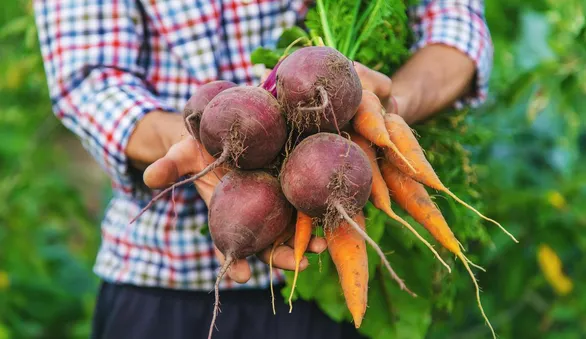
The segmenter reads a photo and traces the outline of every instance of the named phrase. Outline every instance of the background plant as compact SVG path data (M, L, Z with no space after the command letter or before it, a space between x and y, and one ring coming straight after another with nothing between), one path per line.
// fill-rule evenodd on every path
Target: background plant
M446 114L417 129L433 163L452 190L507 227L522 242L516 245L495 227L481 222L470 212L436 193L436 201L468 250L469 258L487 268L487 273L478 272L484 306L500 338L577 338L586 336L586 291L580 282L586 280L586 176L584 172L586 139L582 122L586 116L586 49L585 2L578 0L555 2L551 0L486 0L486 13L495 47L490 99L481 110ZM99 241L99 222L110 193L107 181L73 136L52 115L30 3L22 0L4 3L0 16L0 211L0 338L87 338L97 283L91 269ZM458 262L449 276L410 235L370 210L371 233L383 242L393 265L421 297L414 300L402 292L371 263L370 305L363 326L364 332L378 338L485 338L489 333L476 308L472 285ZM335 319L347 318L336 279L326 279L333 268L323 254L320 265L314 256L313 274L300 274L299 296L314 300ZM319 292L308 286L320 286Z

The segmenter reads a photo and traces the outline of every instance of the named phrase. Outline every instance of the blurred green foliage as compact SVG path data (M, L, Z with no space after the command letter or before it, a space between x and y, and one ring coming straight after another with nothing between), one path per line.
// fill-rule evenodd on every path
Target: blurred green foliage
M73 185L67 145L79 141L63 139L69 135L52 114L32 12L28 1L10 1L3 4L0 16L0 139L0 338L88 338L89 325L97 284L91 269L99 239L99 216L90 214L78 189Z
M476 271L482 290L482 303L500 338L578 338L586 336L586 287L579 283L586 280L586 175L581 169L585 166L586 134L581 123L586 117L586 48L585 1L575 0L557 2L550 0L486 0L486 13L495 47L490 99L482 109L443 116L416 128L434 166L450 188L486 214L503 223L521 242L517 245L493 225L479 220L473 213L434 191L436 200L473 261L487 269L487 273ZM65 145L76 142L52 115L29 1L6 2L0 14L0 218L0 338L84 338L88 335L97 281L91 270L99 238L100 213L91 212L79 184L72 180L72 152ZM369 306L362 331L376 338L486 338L490 335L475 305L473 285L459 262L449 261L455 270L449 275L414 237L369 207L369 233L382 242L392 264L419 297L415 300L399 290L386 274L378 268L371 251ZM324 256L311 258L310 272L301 275L297 294L316 301L335 319L348 319L331 262ZM90 194L106 200L109 191L97 190ZM556 255L560 257L563 273L555 272ZM453 259L443 250L443 258ZM416 228L429 239L424 229Z

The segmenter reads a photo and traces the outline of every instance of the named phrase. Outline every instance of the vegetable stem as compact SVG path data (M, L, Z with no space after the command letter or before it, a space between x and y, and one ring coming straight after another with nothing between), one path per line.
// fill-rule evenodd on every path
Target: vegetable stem
M368 20L367 20L365 25L360 34L356 40L356 42L353 47L348 56L349 59L353 60L359 48L361 43L370 35L373 29L375 24L379 18L380 7L382 6L382 0L378 0L372 3L371 1L372 8L370 13L368 11L363 14L363 19L368 15ZM367 14L372 14L371 16Z
M325 7L323 1L325 0L317 0L317 6L322 25L324 33L325 42L327 46L334 48L336 48L335 40L334 39L328 23Z
M360 0L355 0L355 5L353 11L351 23L347 32L347 34L345 40L343 40L341 49L340 50L341 53L347 56L348 53L350 48L350 43L353 39L356 33L356 28L360 26L355 25L358 17L358 13L360 8L361 2Z
M375 1L371 1L366 9L362 14L356 26L357 27L361 27L369 16L375 4Z

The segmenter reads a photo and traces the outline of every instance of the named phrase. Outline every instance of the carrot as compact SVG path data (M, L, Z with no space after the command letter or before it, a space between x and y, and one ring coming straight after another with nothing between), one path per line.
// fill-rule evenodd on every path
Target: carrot
M276 314L274 293L273 284L273 271L272 264L274 252L276 248L288 240L293 234L294 227L289 227L274 241L269 257L269 269L270 281L271 301L273 312L273 314Z
M443 216L431 199L428 193L423 185L402 172L386 159L381 159L380 164L381 172L386 184L390 190L391 198L395 201L420 224L425 227L436 240L460 259L471 277L476 289L476 299L481 312L491 331L495 339L496 335L483 309L480 298L480 289L473 273L470 268L469 264L479 268L466 257L460 248L460 244L449 227Z
M397 114L388 113L383 116L385 126L389 134L390 138L400 151L410 162L417 171L413 171L410 167L404 165L403 161L398 161L396 154L389 152L385 149L385 157L402 172L406 174L415 180L429 187L445 193L467 208L473 211L482 218L495 224L506 234L518 243L518 240L499 223L492 219L487 217L452 193L441 181L426 158L420 145L417 139L409 126L402 117Z
M342 221L337 227L325 230L325 236L328 246L328 251L337 270L347 306L353 318L356 329L360 327L364 315L366 311L368 295L368 282L369 278L367 253L365 240L351 225L346 222ZM363 230L365 226L364 215L361 212L353 218Z
M292 287L289 299L290 313L292 312L292 300L298 276L300 263L307 248L309 244L311 238L313 222L312 218L298 210L297 215L297 219L295 227L294 246L295 272Z
M359 234L363 237L366 242L373 248L380 258L382 263L390 274L392 279L396 281L400 288L400 289L405 291L414 297L418 296L410 290L406 285L403 280L399 277L390 264L384 253L380 247L367 233L357 222L352 219L339 202L334 206L342 218L344 220ZM358 212L362 214L362 211Z
M416 172L416 170L399 150L393 141L390 139L388 131L386 130L383 115L383 108L377 96L372 92L367 90L363 90L362 100L354 117L352 120L352 126L355 131L362 136L379 147L386 148L392 151L411 171Z
M370 200L376 208L386 213L391 218L401 224L414 234L417 238L427 246L437 258L447 269L451 274L451 268L441 257L428 241L421 236L411 225L393 211L391 207L391 200L389 195L389 191L380 171L376 157L376 151L364 137L356 133L350 133L351 140L357 144L367 155L371 163L373 174L373 179Z

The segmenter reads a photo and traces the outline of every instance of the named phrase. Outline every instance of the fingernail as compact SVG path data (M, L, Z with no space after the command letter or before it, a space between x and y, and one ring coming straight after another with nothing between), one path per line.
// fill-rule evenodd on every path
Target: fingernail
M300 269L304 269L308 267L309 265L308 259L305 257L303 257L300 263Z

